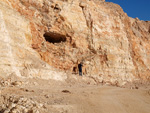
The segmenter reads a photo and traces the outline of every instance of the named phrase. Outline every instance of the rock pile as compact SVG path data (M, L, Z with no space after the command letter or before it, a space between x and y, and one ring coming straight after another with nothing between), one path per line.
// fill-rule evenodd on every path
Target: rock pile
M22 81L15 81L10 78L6 79L8 78L4 79L4 78L0 80L0 86L3 87L17 86L21 86L22 85L26 83Z
M25 97L10 96L1 96L1 99L2 101L0 105L0 112L5 113L44 113L45 107L43 104L37 102L32 100L33 99L23 98Z

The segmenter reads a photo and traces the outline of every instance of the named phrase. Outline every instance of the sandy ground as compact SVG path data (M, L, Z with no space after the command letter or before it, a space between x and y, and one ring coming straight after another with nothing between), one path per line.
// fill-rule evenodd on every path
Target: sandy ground
M1 86L1 96L11 96L24 97L43 104L44 105L46 110L42 112L49 113L150 113L150 88L149 86L145 87L140 87L137 89L122 88L113 86L99 85L93 85L75 82L74 83L70 82L61 82L51 80L31 79L18 79L14 78L10 81L18 81L11 84L13 85L3 86ZM1 99L1 104L5 104L2 101ZM5 111L0 111L0 113L4 112Z

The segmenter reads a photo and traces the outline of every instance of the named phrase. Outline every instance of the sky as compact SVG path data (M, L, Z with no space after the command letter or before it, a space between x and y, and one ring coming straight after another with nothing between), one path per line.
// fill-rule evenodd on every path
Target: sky
M112 2L118 4L123 8L124 12L126 12L129 17L135 18L137 17L141 20L148 21L146 20L150 21L150 0L104 0L107 2Z

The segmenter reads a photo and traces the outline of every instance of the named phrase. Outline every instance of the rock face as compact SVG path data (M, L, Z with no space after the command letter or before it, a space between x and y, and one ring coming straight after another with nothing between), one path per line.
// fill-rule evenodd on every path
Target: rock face
M20 76L35 77L41 77L41 78L62 80L66 78L65 72L77 73L78 63L83 63L83 70L85 75L98 78L105 77L126 81L131 81L137 78L146 80L150 80L150 44L149 46L150 38L150 21L142 21L128 17L126 13L123 12L122 8L118 5L100 0L1 0L0 3L0 59L0 72L1 76L7 76L13 74ZM59 74L57 70L61 70Z

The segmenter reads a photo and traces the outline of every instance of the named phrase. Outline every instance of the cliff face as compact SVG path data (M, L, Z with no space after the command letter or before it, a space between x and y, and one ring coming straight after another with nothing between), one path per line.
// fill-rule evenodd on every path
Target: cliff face
M14 74L21 76L26 76L59 79L61 80L67 78L63 71L68 72L75 73L79 63L83 62L83 70L86 76L97 78L111 78L115 80L131 81L140 78L146 80L150 80L150 46L149 42L150 34L150 22L142 21L128 17L126 13L124 13L121 7L115 4L106 2L103 0L2 0L0 3L0 50L1 54L0 57L1 62L0 69L0 74L3 76ZM62 70L62 72L57 73L56 69Z

